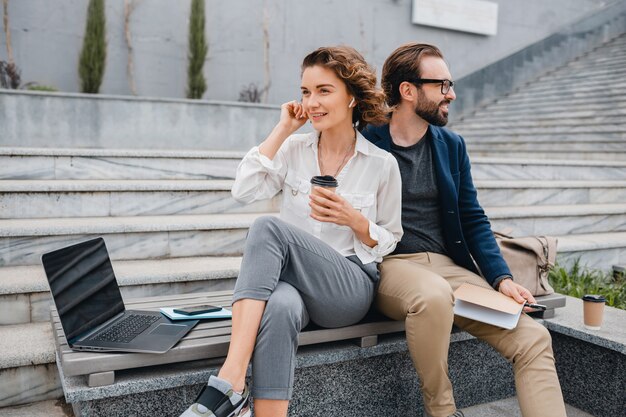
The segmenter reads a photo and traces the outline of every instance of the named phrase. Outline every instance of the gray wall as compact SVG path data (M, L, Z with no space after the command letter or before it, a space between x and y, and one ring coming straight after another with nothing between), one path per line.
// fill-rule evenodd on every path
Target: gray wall
M205 71L208 81L208 90L203 98L217 100L237 100L241 88L251 83L264 86L264 50L263 23L265 18L269 32L269 58L271 85L267 99L268 103L280 103L294 98L299 90L299 63L306 53L321 45L344 43L356 46L379 70L387 54L401 43L413 40L431 42L440 46L446 54L455 78L459 78L515 52L596 9L608 2L597 0L497 0L499 7L498 35L491 37L413 25L410 21L412 2L408 0L362 0L358 1L322 0L315 1L289 0L207 0L207 30L209 50ZM16 62L21 69L24 82L32 81L53 85L63 91L78 92L77 62L84 29L87 0L10 0L9 7L12 41ZM186 72L187 23L191 0L141 0L131 20L138 94L143 96L184 97ZM108 62L101 93L114 94L130 94L126 73L127 51L124 39L122 0L107 0ZM6 59L5 37L3 31L0 35L0 59Z

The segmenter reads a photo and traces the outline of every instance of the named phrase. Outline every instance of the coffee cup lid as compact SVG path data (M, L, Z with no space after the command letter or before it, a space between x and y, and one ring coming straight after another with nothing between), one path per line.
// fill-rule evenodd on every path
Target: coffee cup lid
M323 175L325 176L315 176L310 179L311 184L320 186L325 187L335 188L339 185L338 184L337 180L332 176L328 175Z
M591 294L587 294L582 297L583 301L594 302L600 303L604 303L606 302L606 298L605 297L601 295Z

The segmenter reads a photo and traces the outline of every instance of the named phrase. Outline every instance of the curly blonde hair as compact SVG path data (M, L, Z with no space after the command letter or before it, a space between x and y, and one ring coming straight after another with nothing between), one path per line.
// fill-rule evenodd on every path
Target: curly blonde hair
M306 56L303 61L301 68L302 72L307 68L317 65L333 70L338 77L344 82L350 94L355 97L356 103L353 112L353 123L360 132L369 124L378 125L387 123L389 110L386 103L386 96L382 89L376 87L376 73L367 63L361 54L353 48L348 46L337 46L333 47L320 47Z

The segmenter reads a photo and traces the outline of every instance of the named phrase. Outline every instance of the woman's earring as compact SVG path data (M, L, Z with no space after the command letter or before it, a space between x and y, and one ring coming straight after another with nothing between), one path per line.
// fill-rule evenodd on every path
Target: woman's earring
M355 102L354 96L348 106L348 108L352 108Z

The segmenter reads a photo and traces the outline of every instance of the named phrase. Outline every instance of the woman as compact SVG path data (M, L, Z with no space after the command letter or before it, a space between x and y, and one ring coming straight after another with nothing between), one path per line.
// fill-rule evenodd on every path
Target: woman
M233 298L232 334L228 355L217 377L212 376L195 403L182 416L249 416L249 391L245 384L246 369L252 358L252 392L256 417L286 416L292 391L298 333L310 321L328 328L352 325L364 317L373 300L378 279L377 263L394 248L401 235L401 181L397 163L392 155L370 144L359 132L369 123L380 124L386 121L384 95L376 86L376 75L356 50L344 46L320 48L307 56L302 65L302 103L290 102L282 105L280 120L266 140L248 152L239 166L232 192L235 198L246 203L272 197L282 190L284 195L279 219L268 216L257 219L249 230L242 263ZM311 177L328 174L339 181L336 189L310 186ZM292 135L309 119L316 131L309 134Z

